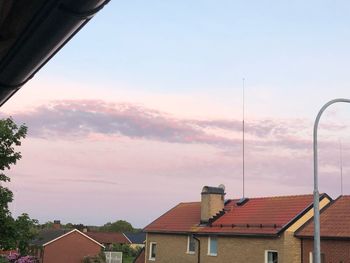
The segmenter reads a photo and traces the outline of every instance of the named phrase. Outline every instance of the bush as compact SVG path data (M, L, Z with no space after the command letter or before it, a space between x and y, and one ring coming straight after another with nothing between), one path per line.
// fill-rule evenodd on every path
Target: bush
M16 263L38 263L38 261L35 257L29 256L23 256L25 257L21 257L16 261L14 262Z
M113 244L111 250L112 251L122 252L124 257L126 256L133 257L137 255L138 251L137 249L133 249L129 244Z
M6 258L7 261L0 261L0 263L6 262L11 263L37 263L39 262L37 258L30 256L22 256L16 253L9 254Z
M82 263L103 263L107 262L105 260L105 256L103 252L102 251L99 255L95 256L90 256L84 257L84 260L83 258Z

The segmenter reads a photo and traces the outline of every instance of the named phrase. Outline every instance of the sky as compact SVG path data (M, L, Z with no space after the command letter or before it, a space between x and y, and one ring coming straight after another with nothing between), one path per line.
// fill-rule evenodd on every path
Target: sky
M350 98L349 80L350 56L350 3L346 1L215 1L211 0L145 1L119 1L113 0L101 11L31 80L0 109L1 118L11 116L18 124L25 123L30 130L20 149L23 157L8 173L13 180L8 185L15 194L11 208L15 216L25 212L42 223L58 219L65 223L81 223L89 225L101 225L107 222L124 219L142 228L179 202L199 201L203 185L216 186L223 183L226 187L226 198L240 198L242 194L242 79L245 78L245 159L246 197L305 194L312 194L313 184L312 155L312 135L313 123L318 111L325 102L338 97ZM335 198L340 194L340 144L342 149L344 194L350 194L350 162L350 105L337 104L328 109L322 117L319 133L320 189Z

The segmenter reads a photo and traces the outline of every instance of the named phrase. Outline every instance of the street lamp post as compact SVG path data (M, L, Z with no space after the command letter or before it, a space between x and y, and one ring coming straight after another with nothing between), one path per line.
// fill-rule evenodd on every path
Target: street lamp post
M318 179L318 163L317 140L317 132L318 126L322 113L331 105L339 102L350 103L350 99L339 98L330 101L325 104L320 110L315 120L313 134L313 144L314 166L314 189L313 193L314 197L314 250L314 263L321 263L320 237L320 223L319 202Z

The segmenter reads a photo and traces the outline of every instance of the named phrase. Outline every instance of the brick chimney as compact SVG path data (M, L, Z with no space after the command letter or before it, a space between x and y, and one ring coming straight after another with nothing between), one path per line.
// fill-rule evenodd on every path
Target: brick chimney
M55 229L60 229L61 227L61 225L60 220L54 220L52 228Z
M211 218L224 209L224 203L225 189L223 185L218 186L220 187L216 187L204 186L201 193L201 223L203 224L208 223L210 218Z

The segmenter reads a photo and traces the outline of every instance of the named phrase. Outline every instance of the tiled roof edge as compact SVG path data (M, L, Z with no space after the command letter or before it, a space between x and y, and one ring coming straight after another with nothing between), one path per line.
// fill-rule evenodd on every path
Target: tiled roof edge
M174 210L181 205L186 204L190 204L201 203L199 202L181 202L179 203L175 206L164 213L160 216L158 217L150 223L145 227L144 227L142 231L145 232L149 232L147 231L147 227L148 227L154 223L160 218L164 216Z
M315 217L311 217L308 221L303 224L300 228L295 231L294 236L297 237L310 237L307 235L303 235L299 234L302 230L313 222L314 218ZM330 202L320 210L320 215L330 207L338 201L342 196L340 194L340 196L335 199L336 200L330 199L332 201ZM330 198L328 195L327 196Z
M279 232L279 234L283 232L289 227L293 224L309 211L309 210L313 208L313 200L307 207L292 219L284 226L282 228ZM319 198L319 200L323 200L324 198L328 198L330 201L331 204L333 200L328 194L324 193L322 193ZM321 210L323 210L322 208Z
M156 230L154 231L149 231L146 233L153 234L161 234L165 235L169 234L176 235L185 235L194 234L197 236L206 236L210 235L223 236L229 236L248 237L266 237L275 238L279 236L279 234L277 233L270 233L272 234L264 233L234 233L214 232L206 232L186 231L162 231Z

